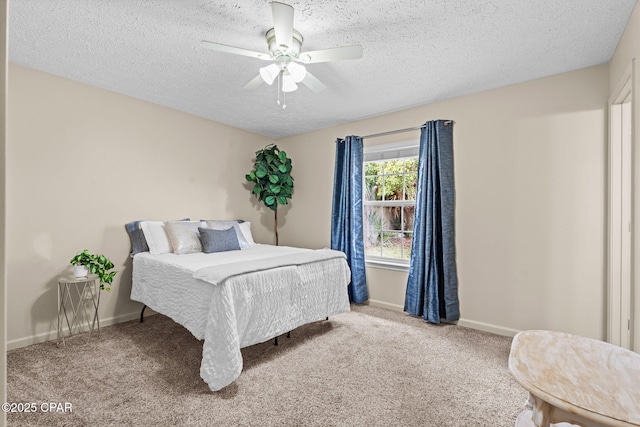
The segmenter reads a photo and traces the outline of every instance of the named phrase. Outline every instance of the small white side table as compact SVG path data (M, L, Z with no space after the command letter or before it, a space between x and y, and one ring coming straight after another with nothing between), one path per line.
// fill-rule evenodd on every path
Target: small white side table
M100 299L100 281L98 276L89 274L87 277L60 277L58 280L58 344L65 344L65 335L64 326L66 325L68 332L67 338L82 331L85 323L91 335L96 325L99 332L99 322L98 311Z

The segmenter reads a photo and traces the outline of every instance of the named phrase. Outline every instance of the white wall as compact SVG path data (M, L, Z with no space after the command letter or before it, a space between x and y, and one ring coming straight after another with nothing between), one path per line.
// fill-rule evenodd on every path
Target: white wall
M636 201L640 201L640 171L636 165L640 165L640 115L640 61L640 14L640 3L638 3L632 13L622 37L610 62L610 77L609 84L611 96L615 96L620 89L627 71L635 60L635 70L633 70L634 88L632 112L633 116L635 133L633 137L635 173L634 194L634 221L635 227L633 233L634 258L633 262L634 268L633 282L635 287L633 316L634 328L633 347L636 352L640 352L640 268L635 266L640 266L640 204Z
M277 144L293 158L296 188L289 213L280 234L282 244L316 247L329 246L331 199L336 138L352 134L363 135L416 126L432 119L454 119L454 153L456 188L457 259L460 287L461 323L508 334L525 329L552 329L602 339L605 331L605 173L607 130L608 66L602 65L364 120L279 140ZM367 268L371 300L387 307L402 309L407 273ZM367 146L418 136L414 133L364 140Z
M220 219L241 217L252 222L257 241L269 241L272 232L260 222L265 221L244 185L244 175L250 169L255 150L271 143L271 139L124 96L16 65L9 64L6 220L7 224L7 251L8 345L14 347L55 338L57 305L57 278L68 269L71 257L83 249L105 254L114 261L118 273L111 292L102 294L100 309L101 324L135 318L142 305L130 301L131 274L130 243L124 228L124 223L141 219Z

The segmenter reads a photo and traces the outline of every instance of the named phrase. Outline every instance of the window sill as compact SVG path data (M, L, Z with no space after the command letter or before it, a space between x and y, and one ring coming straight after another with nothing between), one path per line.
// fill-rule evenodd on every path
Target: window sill
M405 272L409 273L409 264L407 263L396 262L384 260L374 260L366 259L365 262L366 267L377 268Z

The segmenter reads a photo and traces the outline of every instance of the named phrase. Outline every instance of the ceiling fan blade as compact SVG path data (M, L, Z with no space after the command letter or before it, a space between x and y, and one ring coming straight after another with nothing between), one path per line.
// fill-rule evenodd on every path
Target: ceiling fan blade
M351 45L353 46L348 46L333 48L305 52L300 54L299 61L306 64L313 63L317 63L362 58L363 54L363 47L360 45Z
M221 52L240 55L246 56L263 60L270 60L272 59L271 55L264 53L257 52L245 49L203 40L201 43L202 46L209 49Z
M326 86L310 73L307 70L305 78L301 81L314 92L317 93L327 88L326 87Z
M244 89L254 89L260 86L264 81L261 76L260 74L257 76L249 82L242 88Z
M280 2L272 1L271 4L275 34L276 44L280 46L284 45L291 50L293 41L293 30L294 10L292 6Z

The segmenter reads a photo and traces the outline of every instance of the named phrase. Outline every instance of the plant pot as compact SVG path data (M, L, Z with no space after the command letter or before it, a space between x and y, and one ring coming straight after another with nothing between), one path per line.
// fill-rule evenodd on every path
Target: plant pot
M73 266L73 272L74 276L79 278L82 277L87 277L88 273L88 268L83 265Z

